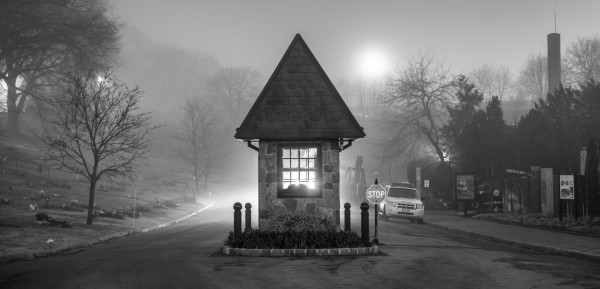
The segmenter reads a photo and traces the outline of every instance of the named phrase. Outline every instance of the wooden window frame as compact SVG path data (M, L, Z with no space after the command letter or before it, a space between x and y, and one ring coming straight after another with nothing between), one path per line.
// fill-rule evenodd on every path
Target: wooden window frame
M277 182L277 198L322 198L322 165L321 167L322 159L322 150L321 143L279 143L277 150L277 171L278 175ZM305 169L299 168L295 171L293 168L285 169L283 167L283 149L301 149L303 148L316 148L317 150L316 158L314 158L314 169ZM311 171L315 171L315 179L316 181L314 189L308 189L303 191L292 188L283 188L283 172L288 171L292 172L297 171L299 172L304 171L310 172ZM290 160L299 159L299 163L301 159L309 160L313 158L302 158L299 156L293 159L290 155Z

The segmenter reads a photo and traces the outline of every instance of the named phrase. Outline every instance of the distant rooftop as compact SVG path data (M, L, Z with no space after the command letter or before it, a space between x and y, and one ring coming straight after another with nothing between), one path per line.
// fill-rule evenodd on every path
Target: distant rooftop
M329 139L333 138L354 140L365 137L364 129L361 127L300 35L297 33L275 70L236 133L235 138L245 140L268 139Z

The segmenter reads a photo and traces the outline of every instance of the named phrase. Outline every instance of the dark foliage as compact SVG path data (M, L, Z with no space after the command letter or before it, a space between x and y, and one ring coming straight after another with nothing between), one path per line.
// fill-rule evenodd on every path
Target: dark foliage
M269 223L265 231L279 232L288 231L327 231L334 227L333 213L321 208L316 213L298 212L292 212L286 209L278 208L279 209L274 209L267 213L269 216Z
M587 148L586 157L586 169L585 167L586 185L587 191L584 200L585 204L588 209L588 213L590 217L600 216L600 184L598 168L599 168L599 153L596 139L590 138Z
M35 219L43 224L47 224L53 226L65 228L70 228L71 226L67 221L61 220L56 219L43 212L42 212L35 214Z
M233 232L229 232L226 240L224 241L225 245L235 248L260 249L312 249L335 248L354 248L363 246L361 239L355 232L333 231L287 231L283 232L265 231L252 230L252 231L242 233L241 239L234 241Z

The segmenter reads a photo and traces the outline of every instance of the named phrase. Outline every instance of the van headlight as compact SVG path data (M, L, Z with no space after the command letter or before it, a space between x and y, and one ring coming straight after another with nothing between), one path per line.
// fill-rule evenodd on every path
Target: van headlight
M397 204L396 202L388 201L387 202L387 203L390 207L394 208L398 205Z
M416 204L415 209L423 209L424 208L423 204Z

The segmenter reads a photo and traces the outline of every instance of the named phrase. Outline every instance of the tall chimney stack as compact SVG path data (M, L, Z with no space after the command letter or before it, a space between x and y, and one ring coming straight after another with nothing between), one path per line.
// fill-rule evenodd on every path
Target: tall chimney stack
M560 44L560 34L556 33L551 33L547 35L548 49L548 53L547 57L548 61L548 93L554 94L556 89L558 89L561 82L561 67Z

